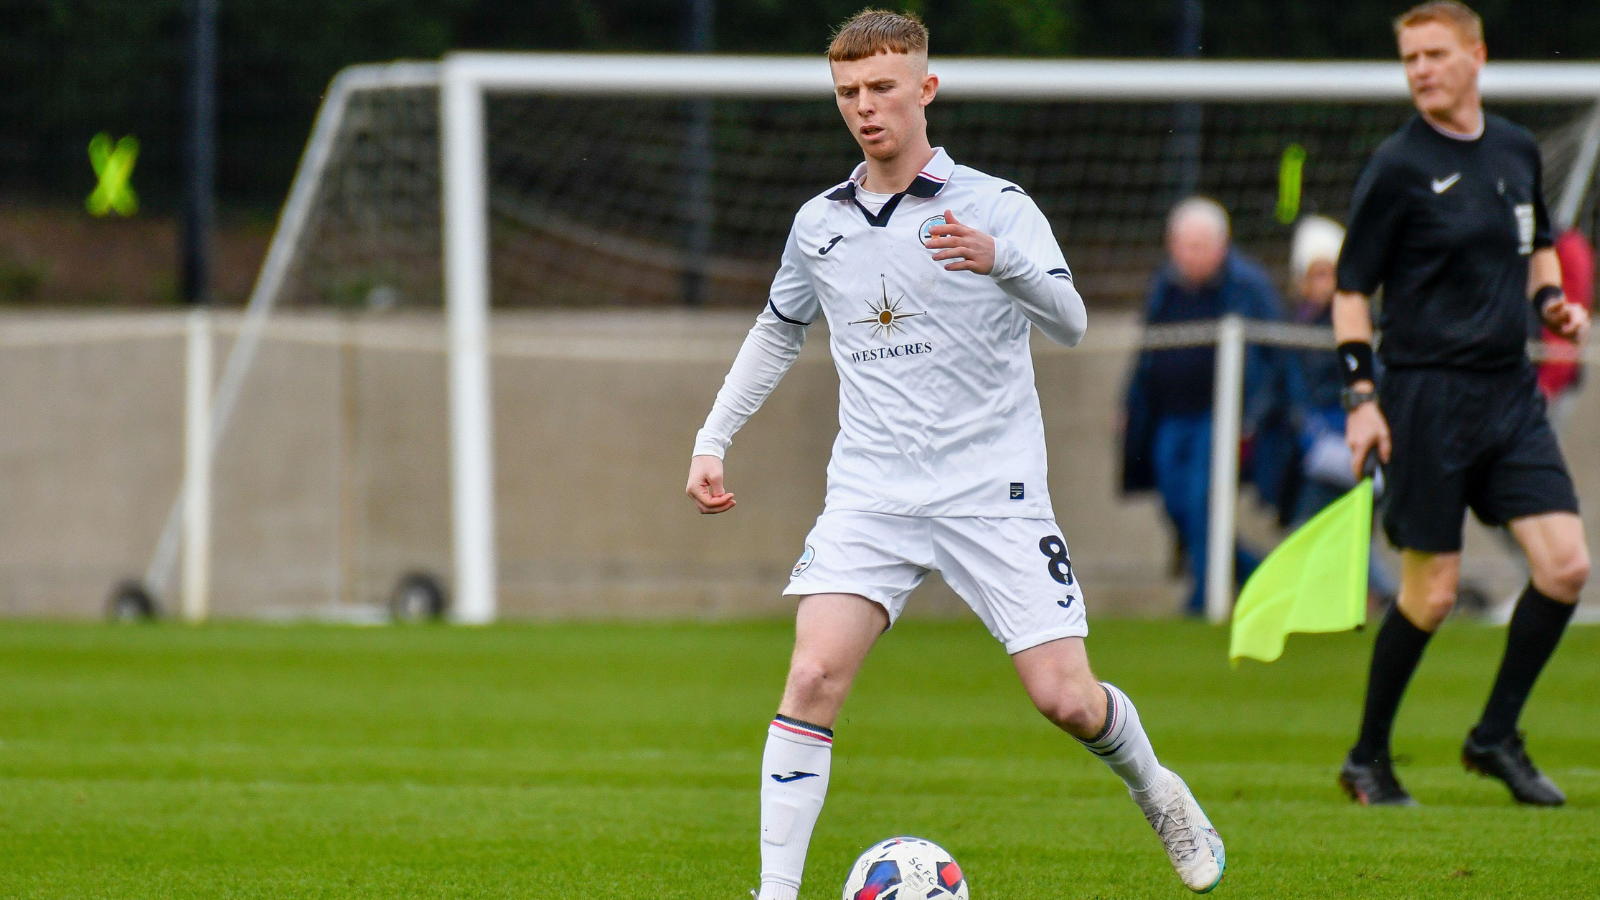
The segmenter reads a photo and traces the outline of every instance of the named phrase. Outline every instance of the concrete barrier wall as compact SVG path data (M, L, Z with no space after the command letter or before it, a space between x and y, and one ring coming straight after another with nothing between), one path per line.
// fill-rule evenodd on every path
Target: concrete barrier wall
M495 317L494 403L501 603L505 616L740 616L786 611L778 593L823 502L825 463L836 431L837 381L820 327L771 401L737 437L728 457L728 483L741 502L729 515L700 517L682 493L691 443L752 317L719 313L504 313ZM285 316L277 318L218 455L215 477L214 608L218 615L337 614L381 603L399 576L414 569L449 576L448 448L441 324L437 317ZM31 346L5 343L8 327L81 323L85 317L11 315L0 320L0 614L96 616L116 579L143 573L181 474L182 339L175 335ZM1115 426L1137 324L1128 315L1094 314L1085 345L1068 352L1035 335L1035 359L1048 437L1055 509L1096 615L1158 615L1176 609L1183 585L1170 577L1171 535L1154 499L1118 497ZM1566 441L1585 502L1600 500L1600 397L1584 395ZM1522 577L1515 561L1475 528L1469 536L1467 574L1494 591L1513 591ZM913 614L959 613L962 604L934 577L912 602ZM1250 513L1242 528L1262 544L1277 539L1264 517ZM219 319L219 363L228 350L231 318Z

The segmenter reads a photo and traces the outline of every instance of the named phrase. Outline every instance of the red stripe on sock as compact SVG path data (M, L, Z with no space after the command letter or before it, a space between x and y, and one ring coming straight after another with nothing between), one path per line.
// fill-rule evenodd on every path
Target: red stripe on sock
M822 734L812 731L792 726L786 723L775 720L770 724L775 727L788 731L792 733L813 738L824 742L831 745L832 739Z

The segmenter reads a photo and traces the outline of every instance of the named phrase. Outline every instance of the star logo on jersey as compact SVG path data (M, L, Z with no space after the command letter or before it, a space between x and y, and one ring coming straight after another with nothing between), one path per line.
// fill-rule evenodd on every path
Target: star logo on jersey
M1431 183L1431 188L1435 194L1443 194L1458 182L1461 177L1461 173L1457 172L1443 179L1434 179Z
M899 324L906 319L926 315L926 311L912 312L901 311L904 297L900 296L892 300L887 296L887 285L885 280L882 284L882 293L880 299L867 304L873 315L869 317L852 321L847 324L854 325L866 324L872 326L875 335L884 338L891 338L905 325Z

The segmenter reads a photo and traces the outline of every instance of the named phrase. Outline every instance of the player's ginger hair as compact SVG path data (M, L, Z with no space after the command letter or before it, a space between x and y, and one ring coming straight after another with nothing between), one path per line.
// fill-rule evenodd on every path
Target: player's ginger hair
M830 62L846 62L869 58L880 53L897 53L927 57L929 36L927 28L915 14L868 8L862 10L843 23L833 37L827 55Z
M1458 0L1431 0L1412 8L1394 19L1393 26L1397 36L1403 29L1431 22L1438 22L1454 29L1466 45L1471 46L1484 43L1483 23L1479 15Z

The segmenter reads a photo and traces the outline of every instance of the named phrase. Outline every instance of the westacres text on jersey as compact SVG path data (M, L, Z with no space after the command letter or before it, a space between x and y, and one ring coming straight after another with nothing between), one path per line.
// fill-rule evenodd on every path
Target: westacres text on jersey
M889 347L884 347L852 352L850 356L852 362L862 362L880 360L928 353L932 352L933 348L931 342L917 342Z

